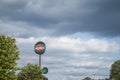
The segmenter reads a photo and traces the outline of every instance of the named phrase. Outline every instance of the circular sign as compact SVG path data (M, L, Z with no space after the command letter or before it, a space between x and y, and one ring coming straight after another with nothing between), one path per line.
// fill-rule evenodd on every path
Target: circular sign
M40 41L41 42L37 42L34 47L34 51L38 54L40 54L40 55L44 53L46 49L46 46L44 42Z
M48 68L47 67L43 67L42 72L44 73L42 74L47 74L48 72Z

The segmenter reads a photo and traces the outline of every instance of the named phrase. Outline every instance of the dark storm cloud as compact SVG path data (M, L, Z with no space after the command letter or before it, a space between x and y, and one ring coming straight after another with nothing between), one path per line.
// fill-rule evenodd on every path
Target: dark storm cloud
M80 15L82 14L78 14L70 18L71 22L70 20L65 26L66 26L64 29L64 24L62 30L65 31L63 30L68 30L68 32L69 34L71 30L71 33L78 32L88 32L95 33L95 35L110 36L116 36L120 35L120 9L119 11L120 6L120 4L119 6L120 1L114 0L116 1L111 0L101 1L96 1L92 0L92 1L88 3L83 6L83 12L85 8L86 12L87 13ZM80 9L76 9L79 11L75 12L76 13L81 13ZM81 7L80 5L79 7Z
M89 0L91 1L85 0L63 0L59 1L53 0L49 1L45 0L35 0L37 1L31 0L26 1L22 0L20 1L14 0L4 0L0 1L0 16L1 20L14 21L22 21L32 26L29 27L35 27L38 29L42 28L47 30L52 29L55 31L52 35L61 35L72 34L78 32L89 32L95 34L93 35L102 36L108 36L110 37L115 36L119 36L120 34L120 5L120 1L116 0ZM23 27L25 27L24 25ZM27 33L26 34L27 36ZM29 33L28 34L29 36Z
M26 6L30 4L29 3L35 2L31 0L32 1L28 1L20 0L22 1L10 0L11 1L7 0L5 1L0 1L0 15L1 19L5 20L16 21L26 21L24 22L28 23L32 25L36 25L40 27L41 25L45 28L46 27L50 27L46 25L51 24L55 24L53 23L58 21L51 19L53 18L48 18L43 15L40 14L42 13L37 14L33 12L28 12L30 11L26 12L28 11L26 10L30 8ZM33 5L34 7L34 4L30 5L32 6ZM45 13L47 12L42 11ZM41 1L42 3L42 0Z

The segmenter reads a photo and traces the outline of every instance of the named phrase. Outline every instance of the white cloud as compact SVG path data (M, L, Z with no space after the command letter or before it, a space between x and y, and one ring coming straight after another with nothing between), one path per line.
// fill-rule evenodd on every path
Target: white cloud
M120 50L118 49L120 49L118 44L115 42L110 43L109 41L105 40L93 39L91 39L87 41L86 44L88 46L85 46L89 48L87 49L93 51L97 52L95 51L100 52L115 52Z
M50 48L54 48L52 49L57 48L69 50L72 52L72 51L77 52L87 52L91 51L96 52L114 52L119 51L119 45L117 43L113 42L111 43L106 40L93 39L89 39L85 41L82 40L78 38L79 39L74 39L67 37L62 37L58 38L50 38L48 40L50 39L51 43L50 41Z
M21 51L21 59L19 62L20 66L27 64L29 62L38 64L38 55L36 54L35 53L33 48L35 43L38 41L42 41L46 43L46 45L47 49L45 53L42 57L42 62L43 66L47 66L50 69L48 77L49 76L51 76L51 74L56 74L56 76L60 78L60 76L64 77L67 76L62 74L66 73L64 74L69 74L69 76L78 77L77 75L84 74L83 77L86 73L86 75L90 75L92 73L96 73L98 77L99 76L102 76L102 74L109 74L110 64L111 66L112 57L107 56L103 56L105 55L103 54L107 52L108 54L115 53L119 51L119 44L116 43L118 42L110 42L104 39L91 39L85 40L85 41L79 38L72 38L64 36L65 37L42 37L34 38L36 37L24 38L16 38ZM99 73L100 69L103 72ZM95 54L91 53L93 52L97 54ZM100 55L101 54L103 55ZM81 72L78 72L79 71ZM57 74L58 73L60 74ZM100 74L97 74L98 73Z
M74 66L72 65L81 66L93 66L91 65L97 66L104 65L108 63L103 64L103 62L101 61L106 60L112 60L112 58L103 56L95 56L97 55L101 55L99 54L105 55L103 54L107 52L108 54L115 53L119 51L119 44L118 44L115 42L108 43L110 42L106 40L92 39L90 39L85 41L78 38L79 39L76 39L68 37L41 37L37 38L32 37L28 38L15 38L17 39L17 43L19 46L22 53L22 55L24 51L26 54L26 56L28 52L29 54L34 55L31 53L34 53L34 48L33 50L34 44L38 41L44 41L46 43L46 47L47 47L46 53L45 53L48 58L44 61L52 61L56 60L56 61L60 62L64 60L66 60L70 58L73 58L68 61L65 61L65 63ZM59 58L58 60L56 56L59 56ZM95 61L93 60L97 59L97 61ZM106 67L110 67L107 65L106 65ZM31 59L33 59L32 57ZM70 64L69 62L70 60ZM53 60L50 60L51 59Z
M111 53L118 52L120 48L119 49L119 44L118 44L115 42L110 42L106 40L102 39L104 40L100 39L102 40L98 39L89 39L85 41L80 39L81 38L73 39L75 38L65 37L41 37L37 38L32 37L28 38L24 38L26 39L22 38L17 38L18 43L34 43L38 41L45 41L47 45L48 49L57 50L55 49L65 50L73 52L90 52L88 51L96 52L100 52L102 53L109 52Z

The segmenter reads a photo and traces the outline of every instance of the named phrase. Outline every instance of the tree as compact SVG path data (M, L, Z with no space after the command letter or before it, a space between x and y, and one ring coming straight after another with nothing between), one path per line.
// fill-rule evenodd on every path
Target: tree
M90 77L86 77L82 80L92 80Z
M2 35L0 35L0 80L15 80L17 77L15 73L17 69L18 71L18 69L16 61L17 60L19 59L19 51L17 46L16 43L15 39L12 38L8 36Z
M110 80L120 80L120 60L118 60L114 62L111 67L110 74Z
M27 65L22 68L21 69L21 70L18 74L18 79L16 80L48 80L43 74L42 76L42 71L38 65L36 64L32 64L28 63Z

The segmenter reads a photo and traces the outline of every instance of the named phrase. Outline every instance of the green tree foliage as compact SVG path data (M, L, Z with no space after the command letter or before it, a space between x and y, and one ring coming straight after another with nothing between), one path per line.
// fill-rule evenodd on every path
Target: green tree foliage
M16 80L48 80L43 74L42 76L42 71L38 65L36 64L32 64L28 63L27 65L22 68L21 69L21 70L18 74L18 79Z
M111 67L110 74L110 80L120 80L120 60L118 60L114 62Z
M90 77L86 77L82 80L92 80Z
M19 58L19 51L17 45L16 47L16 43L15 39L11 38L11 37L3 35L0 35L0 80L15 80L16 78L16 77L15 73L17 69L18 69L16 65L17 65L16 60L20 59Z

